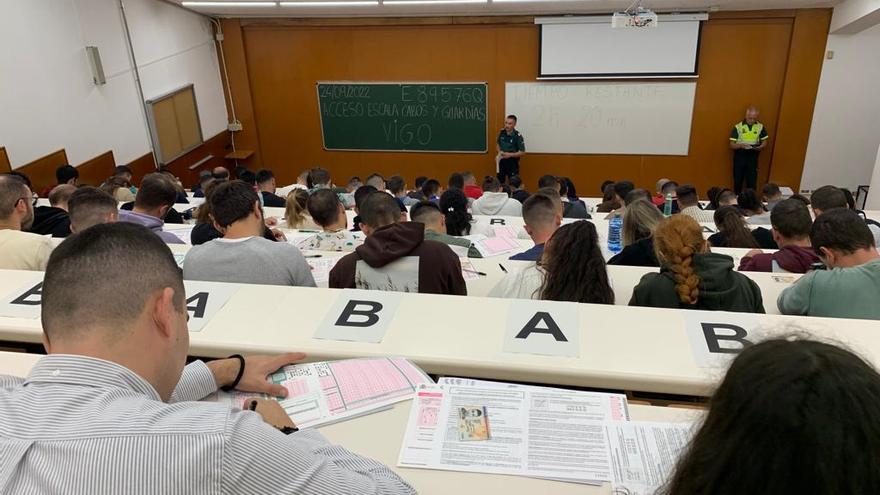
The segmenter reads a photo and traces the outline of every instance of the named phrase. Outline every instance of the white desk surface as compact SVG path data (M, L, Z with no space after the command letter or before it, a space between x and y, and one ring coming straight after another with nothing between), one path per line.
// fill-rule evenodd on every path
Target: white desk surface
M503 352L508 312L524 302L504 299L417 294L400 294L400 302L379 344L315 339L314 334L345 290L242 285L200 332L191 332L191 353L197 356L221 357L236 353L278 353L292 351L307 352L310 361L395 355L411 359L429 373L585 387L705 396L724 369L698 367L686 329L700 313L712 321L733 322L760 328L763 336L787 335L796 329L847 344L873 362L880 365L880 321L716 313L618 306L576 304L580 333L579 358ZM41 328L39 319L0 318L0 341L40 343ZM0 292L4 298L31 283L33 272L2 270L0 274Z
M408 419L411 401L397 403L392 409L318 428L320 432L331 442L338 444L356 453L376 460L392 468L422 495L445 494L449 493L483 495L498 493L512 495L541 493L557 495L590 495L611 494L610 486L606 484L600 487L520 477L473 473L403 468L396 466ZM681 422L696 421L703 413L697 410L635 405L629 405L631 418L635 421ZM7 352L0 352L0 374L25 376L41 355Z

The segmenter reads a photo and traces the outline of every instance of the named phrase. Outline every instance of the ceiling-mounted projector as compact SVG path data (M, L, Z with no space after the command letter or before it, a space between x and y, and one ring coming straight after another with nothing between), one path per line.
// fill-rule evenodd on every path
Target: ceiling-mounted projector
M612 28L636 28L657 27L658 23L658 15L652 11L639 6L635 9L634 6L625 11L614 13L612 17Z

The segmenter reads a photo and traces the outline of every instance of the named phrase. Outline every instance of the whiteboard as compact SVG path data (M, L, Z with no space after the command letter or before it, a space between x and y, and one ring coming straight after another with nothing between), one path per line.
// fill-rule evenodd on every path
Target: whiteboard
M656 28L637 29L612 29L610 16L567 17L559 18L535 18L541 27L540 60L540 78L565 77L598 78L696 76L700 28L701 15L662 15Z
M527 152L550 153L593 154L688 155L696 82L627 82L617 83L583 82L568 83L558 82L507 82L505 91L506 113L518 116L517 128L524 136Z

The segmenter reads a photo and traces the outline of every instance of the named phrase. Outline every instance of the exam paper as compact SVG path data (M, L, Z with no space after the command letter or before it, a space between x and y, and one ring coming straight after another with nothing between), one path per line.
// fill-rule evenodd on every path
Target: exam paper
M305 258L311 269L311 272L317 285L321 286L323 284L325 287L329 282L329 273L341 257L322 257L318 258Z
M270 382L283 385L288 391L288 397L277 400L300 429L320 426L386 409L395 403L410 399L418 386L434 383L423 371L405 358L364 358L286 366L269 377ZM235 392L231 394L222 394L220 400L229 401L242 409L247 399L253 398L255 394Z
M191 243L191 233L195 225L193 224L169 224L165 223L163 227L163 231L171 233L179 239L185 244L190 245Z
M519 251L521 248L515 239L503 237L490 237L478 241L474 241L474 245L484 258L495 256L515 251Z
M476 384L472 385L425 385L417 391L399 460L399 466L529 476L578 482L597 483L611 480L612 469L602 422L594 419L612 419L610 401L599 398L602 394L536 387ZM486 407L490 440L484 441L458 441L457 407ZM626 401L621 395L615 402Z
M672 473L680 455L687 446L694 432L693 423L622 422L614 423L605 422L604 428L608 443L609 453L614 467L613 480L614 493L627 493L631 495L651 494L665 482Z
M468 280L479 279L481 276L479 272L467 258L460 258L460 262L462 270L463 279Z

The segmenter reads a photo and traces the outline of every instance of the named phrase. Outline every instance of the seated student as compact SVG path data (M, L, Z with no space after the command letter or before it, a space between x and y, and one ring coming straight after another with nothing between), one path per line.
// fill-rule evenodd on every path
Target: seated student
M764 253L759 250L749 251L740 262L739 271L806 273L812 269L814 264L819 263L819 259L811 246L810 238L812 219L808 208L800 201L789 199L777 203L771 213L772 235L780 249L773 253Z
M664 186L668 183L672 181L667 178L662 178L657 181L656 186L655 194L651 197L651 201L655 206L660 207L665 204L665 197Z
M718 206L717 202L718 196L724 189L720 187L716 186L712 186L707 190L706 195L708 202L703 209L706 210L715 210Z
M625 199L629 193L635 189L634 184L630 181L620 181L613 184L614 199L619 206L610 212L605 218L609 219L613 217L623 215L625 204Z
M778 245L774 241L769 230L760 227L753 230L749 229L739 208L734 206L723 206L714 212L714 221L718 232L710 236L708 240L711 246L716 247L745 248L778 249Z
M575 192L574 197L568 187L573 187L572 181L566 177L560 177L558 180L558 189L563 205L563 218L589 219L591 216L587 211L585 203L577 197Z
M78 184L79 172L75 167L68 164L58 166L55 173L56 179L56 185L48 186L41 191L40 197L47 198L49 193L58 185L68 184L75 186Z
M468 199L461 189L454 188L450 188L441 195L438 204L445 218L445 222L447 234L452 236L483 235L487 237L494 237L495 233L493 228L489 225L482 225L477 223L473 218L468 208Z
M215 180L211 172L207 170L202 170L199 174L199 183L192 188L193 196L197 198L205 197L205 189L211 181Z
M313 186L309 189L310 194L316 190L323 189L328 189L332 188L332 180L329 171L319 167L311 169L309 176L309 180Z
M700 208L697 190L693 185L687 184L678 187L676 190L677 201L679 206L679 213L688 216L701 223L713 223L714 219L714 212L704 210Z
M212 171L212 175L215 180L220 181L228 181L230 177L229 170L224 167L215 167Z
M483 189L479 186L473 173L469 171L466 171L461 174L463 181L463 186L462 190L469 199L474 200L481 198L484 193L485 189Z
M763 204L754 190L750 189L745 189L737 196L737 205L745 216L747 216L746 222L751 225L770 225L770 215L769 211L765 210Z
M767 210L772 212L773 208L784 199L780 188L776 183L768 182L762 187L763 201L767 203Z
M76 188L68 202L68 207L70 222L70 229L72 233L80 232L95 225L116 222L118 218L118 202L108 194L97 188L89 186Z
M467 295L467 289L464 281L458 256L445 244L424 239L425 225L414 222L401 222L398 205L390 195L378 192L369 195L361 205L361 228L367 236L365 242L351 253L340 259L329 273L329 288L350 288L457 295Z
M303 249L327 251L352 251L364 241L347 229L347 218L344 207L336 195L326 188L315 192L308 197L307 207L308 211L314 221L322 230L304 244ZM364 186L360 189L364 189L368 186Z
M877 469L877 446L880 440L876 419L880 411L880 376L871 364L847 350L829 344L797 338L768 340L746 348L736 357L710 401L708 413L685 451L681 453L676 469L664 487L656 495L711 495L830 494L857 494L880 493L880 473Z
M222 238L224 234L214 227L214 221L211 215L211 204L209 199L213 191L222 184L229 181L217 181L215 180L207 186L205 192L207 201L198 207L196 211L195 224L190 235L192 245L200 245L215 239ZM279 229L272 229L267 226L264 227L263 237L271 241L287 241L284 235Z
M708 244L703 237L701 226L692 218L682 215L675 215L660 222L654 231L654 243L658 259L661 263L660 273L649 273L644 275L634 289L629 305L638 306L759 313L764 313L761 290L756 283L744 275L734 271L733 260L730 256L710 252Z
M194 280L271 285L303 286L314 287L315 283L310 267L301 253L295 246L284 242L273 242L261 237L265 228L263 211L256 193L250 185L241 181L231 181L219 185L209 196L211 215L216 228L223 233L223 237L191 248L184 259L184 279Z
M811 205L814 213L817 218L825 212L835 208L848 208L848 204L844 192L840 189L833 186L827 185L814 190L810 197ZM874 238L875 245L880 245L880 224L873 220L867 220L863 218Z
M162 230L164 223L163 219L174 204L177 194L177 189L166 174L160 173L151 173L144 177L131 211L121 209L118 218L118 222L135 223L146 227L154 232L168 244L181 244L184 242L173 234Z
M417 203L423 201L430 199L425 196L422 190L424 184L430 179L425 176L420 176L416 178L414 183L415 189L407 193L408 197L416 201ZM439 188L439 181L438 186Z
M40 271L45 270L50 254L53 248L51 240L43 236L27 232L33 221L33 196L31 191L22 179L17 176L9 174L0 175L0 269L27 270L33 270Z
M495 176L486 176L483 181L482 187L483 193L481 197L473 202L471 209L473 214L478 215L519 216L522 212L522 204L511 198L505 193L501 191L501 184Z
M628 206L635 201L640 200L651 201L651 197L650 192L644 189L638 188L629 192L624 199L624 206Z
M530 193L524 188L522 179L518 175L514 175L509 178L509 185L511 189L511 197L523 204L528 197L529 197Z
M354 194L354 200L355 202L354 211L356 215L353 219L353 228L350 230L354 232L360 231L360 225L361 221L359 213L361 205L368 195L378 191L377 188L371 185L364 185L357 189Z
M383 176L377 173L373 173L367 177L364 183L365 184L376 188L377 191L384 192L386 191L386 182Z
M651 202L642 199L630 203L626 208L623 218L622 233L623 249L617 254L607 261L609 265L647 266L660 267L659 262L656 257L653 239L653 232L657 225L664 217Z
M421 190L421 194L426 200L431 201L436 203L439 202L441 191L441 186L438 180L432 179L428 179L423 185Z
M880 293L880 255L868 228L857 214L848 209L836 208L824 212L814 221L811 232L811 242L813 248L828 268L827 270L815 270L803 276L791 286L784 289L777 300L778 308L782 314L880 320L880 305L877 298Z
M657 202L657 197L652 198L652 201L661 213L665 211L665 199L667 195L672 195L671 214L676 214L680 212L679 205L677 201L677 190L679 185L676 181L668 180L660 187L660 194L662 197L662 201Z
M561 199L549 188L540 190L531 196L523 207L522 213L525 230L535 244L532 248L510 257L511 260L530 261L539 261L543 254L545 244L561 225L562 217Z
M70 235L70 218L68 212L68 203L70 196L77 190L76 186L66 184L62 184L54 188L49 194L49 198L50 206L38 206L34 208L34 217L33 224L29 230L30 232L41 235L50 235L53 237L63 238Z
M364 185L360 177L358 176L352 176L349 180L346 186L346 192L352 194L359 188ZM311 189L311 187L308 188Z
M595 226L592 222L574 222L560 227L548 241L540 263L531 264L521 270L514 270L507 274L489 293L489 297L550 300L582 303L605 304L614 304L614 293L611 287Z
M291 229L318 229L320 228L313 220L308 212L307 205L309 195L305 189L297 188L293 188L287 196L286 200L285 215L284 217L287 227Z
M457 247L462 249L452 248L459 256L465 256L473 258L482 258L482 255L469 239L448 235L445 221L445 217L441 212L440 207L435 203L426 201L414 205L410 210L410 217L413 222L421 223L425 225L425 239L444 243L448 245Z
M181 180L165 165L160 165L159 169L159 173L166 175L174 186L176 191L176 196L175 203L187 204L189 203L189 199L183 187ZM171 223L168 218L165 218L166 223Z
M188 320L182 275L169 249L145 228L137 225L115 223L96 226L70 237L57 248L45 273L42 297L43 342L48 355L39 359L26 378L0 376L0 439L4 446L0 461L4 493L243 493L264 492L312 495L335 493L380 494L412 494L416 493L389 468L328 443L317 430L309 429L286 435L282 428L294 426L277 402L258 400L255 412L212 401L200 401L223 387L257 395L287 396L285 389L266 380L278 368L304 359L303 353L186 362L189 349Z
M119 202L123 202L125 203L134 201L136 193L132 192L132 187L129 181L124 178L124 176L114 175L109 178L100 186L101 190L109 194Z
M417 204L419 201L410 197L407 193L406 180L399 175L394 175L389 178L386 185L387 189L397 200L399 205L403 211L406 211L407 207Z
M263 204L266 207L286 207L287 204L285 199L275 194L277 189L276 182L273 172L267 169L262 169L257 172L255 179L261 195Z
M447 184L447 189L451 189L455 188L463 191L465 184L463 174L455 172L449 176Z

